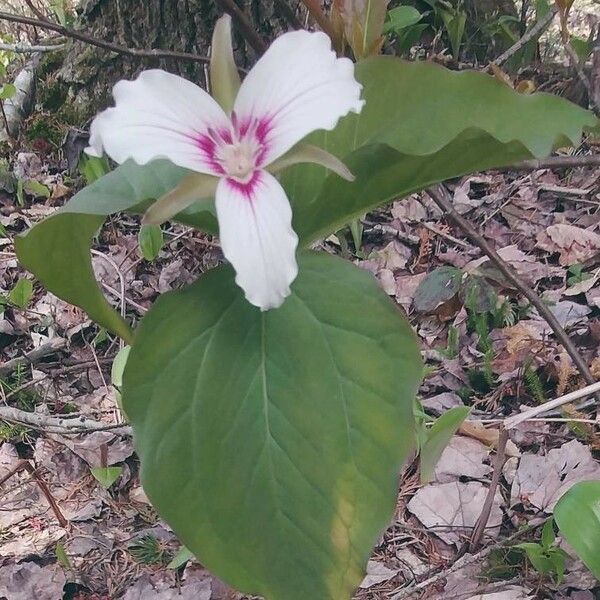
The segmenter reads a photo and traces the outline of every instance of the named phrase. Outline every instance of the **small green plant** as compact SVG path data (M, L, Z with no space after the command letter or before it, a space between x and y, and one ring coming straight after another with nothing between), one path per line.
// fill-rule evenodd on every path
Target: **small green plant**
M546 395L543 384L537 370L532 367L530 362L524 366L523 378L530 394L537 402L541 404L547 401Z
M6 394L11 394L11 401L17 408L31 413L39 403L41 398L31 386L23 388L25 381L25 369L22 365L18 365L14 372L5 378L0 378L0 385Z
M545 577L550 576L559 584L564 577L566 560L568 556L564 550L555 544L554 519L549 519L543 526L540 543L531 542L527 542L516 545L515 548L524 551L530 563L539 574Z
M576 264L570 266L567 271L567 286L571 287L588 279L593 276L592 275L584 271L584 266L580 264Z
M105 157L100 158L94 156L82 155L78 166L80 174L84 177L87 186L88 186L111 171L111 169L107 158Z
M153 565L160 564L165 565L170 562L172 555L168 550L156 537L151 534L147 534L140 538L134 543L129 546L128 550L130 554L138 563L146 565Z
M24 425L14 424L0 420L0 442L9 442L16 443L14 442L29 443L31 440L31 430Z
M459 340L460 334L459 330L456 326L450 325L448 329L447 340L447 346L438 351L448 359L453 359L457 357L459 352Z

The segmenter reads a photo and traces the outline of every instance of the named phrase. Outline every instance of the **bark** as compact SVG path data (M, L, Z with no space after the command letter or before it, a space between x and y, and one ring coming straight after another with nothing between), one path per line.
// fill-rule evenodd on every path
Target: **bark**
M132 48L156 48L208 55L214 22L221 15L213 0L84 0L80 9L79 28L92 35ZM60 81L68 88L67 102L72 103L83 120L110 103L110 88L119 79L133 77L144 68L158 67L181 75L204 86L204 65L182 61L149 59L140 60L91 47L83 43L72 42L59 74ZM281 11L280 4L275 0L237 0L253 27L267 42L289 27ZM250 66L257 58L234 26L234 46L239 66ZM289 4L296 7L295 0Z

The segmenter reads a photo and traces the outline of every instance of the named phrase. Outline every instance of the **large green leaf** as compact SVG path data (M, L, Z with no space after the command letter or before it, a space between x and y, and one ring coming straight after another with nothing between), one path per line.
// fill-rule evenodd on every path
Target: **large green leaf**
M577 554L598 580L600 580L600 481L584 481L576 484L564 494L554 508L554 517L561 533L569 544L574 548Z
M451 177L510 164L523 159L548 155L554 147L579 143L583 129L597 126L597 120L591 113L563 99L542 93L530 95L518 94L491 76L475 72L454 72L432 63L408 62L392 57L376 57L364 61L356 67L356 77L363 84L366 103L361 113L346 117L333 132L318 132L308 137L307 142L323 147L346 162L357 177L355 184L349 184L320 167L303 165L291 168L282 179L294 207L294 224L305 242L331 231L372 207Z
M52 292L64 300L82 308L93 320L131 342L131 332L128 326L106 300L95 279L91 263L90 250L94 236L103 223L106 216L116 212L132 209L145 201L158 198L176 186L188 172L164 160L160 160L141 167L130 161L104 176L79 192L61 209L15 239L16 252L22 265L29 270ZM203 224L206 229L216 229L215 219L207 210L207 203L198 203L190 209L194 211L194 222ZM180 214L181 221L186 222L187 214Z
M320 253L299 256L300 273L292 287L293 293L278 310L261 312L245 300L228 266L205 273L191 288L162 295L142 321L124 373L123 405L134 428L137 451L141 459L143 487L158 511L189 549L221 578L245 592L263 595L269 600L346 600L360 580L372 546L394 511L398 471L413 444L412 404L423 369L412 329L370 274L347 262Z

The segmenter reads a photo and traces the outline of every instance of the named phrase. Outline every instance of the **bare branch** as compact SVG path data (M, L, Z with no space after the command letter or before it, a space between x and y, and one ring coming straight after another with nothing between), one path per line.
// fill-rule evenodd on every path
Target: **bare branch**
M100 431L110 431L116 434L126 436L131 436L132 432L130 427L120 424L109 424L89 419L83 416L71 417L66 416L60 417L25 411L16 408L5 406L0 406L0 419L9 422L23 424L48 433L73 434Z
M233 0L214 0L224 11L230 15L235 22L243 36L258 55L260 55L264 53L267 47L266 43L264 41L255 30L249 21L246 15Z
M452 200L447 189L442 185L430 188L426 191L435 203L444 213L450 219L465 233L467 237L485 253L494 265L514 287L520 291L538 311L551 328L559 342L561 343L588 384L594 384L596 380L590 370L588 365L551 310L529 286L521 280L512 267L502 259L488 242L474 227L471 223L454 210Z
M63 50L67 44L44 45L10 44L4 43L0 43L0 50L4 51L8 51L20 54L25 54L41 52L50 52Z
M97 47L117 53L143 59L172 59L206 64L209 63L209 58L204 56L183 52L154 49L142 49L130 48L109 42L63 26L53 22L0 11L0 20L26 24L58 32L62 35Z
M525 45L530 41L534 39L542 33L550 24L553 20L559 9L554 5L547 14L542 18L512 46L494 60L493 64L499 66L505 62L520 50ZM492 66L488 66L485 70L490 70Z

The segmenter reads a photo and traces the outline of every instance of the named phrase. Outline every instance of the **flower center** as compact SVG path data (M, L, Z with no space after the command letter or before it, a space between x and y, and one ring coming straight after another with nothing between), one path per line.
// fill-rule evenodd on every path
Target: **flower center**
M225 145L218 149L218 159L227 175L241 181L246 181L256 168L256 148L247 140L242 140L235 143Z

